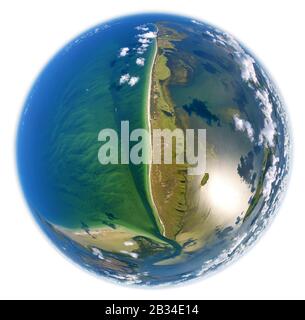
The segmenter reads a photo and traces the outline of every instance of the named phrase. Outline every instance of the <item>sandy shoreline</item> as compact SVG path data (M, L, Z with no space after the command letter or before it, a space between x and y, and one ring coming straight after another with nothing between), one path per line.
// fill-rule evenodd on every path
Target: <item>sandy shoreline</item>
M158 211L153 198L152 189L151 179L152 161L152 134L150 117L151 111L151 101L152 83L153 71L157 54L158 48L157 39L154 40L156 41L153 60L152 65L149 76L149 83L148 88L149 86L147 101L147 121L148 127L150 134L150 146L151 160L148 166L148 180L149 191L151 199L152 204L154 208L153 209L162 227L162 235L165 236L165 228L163 223L159 215L158 216Z

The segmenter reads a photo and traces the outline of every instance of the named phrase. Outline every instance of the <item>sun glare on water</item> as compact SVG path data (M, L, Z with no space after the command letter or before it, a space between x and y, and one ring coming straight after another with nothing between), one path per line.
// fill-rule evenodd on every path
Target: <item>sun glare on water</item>
M226 177L219 176L215 176L211 179L209 187L209 194L211 202L214 208L215 208L230 212L238 210L241 205L240 195L238 188L239 186L230 179Z
M230 170L222 170L219 172L215 172L210 175L210 178L205 188L203 188L204 195L203 197L209 204L212 213L215 218L218 217L219 222L223 221L232 222L246 210L248 205L248 201L251 194L250 190L237 174L232 174Z

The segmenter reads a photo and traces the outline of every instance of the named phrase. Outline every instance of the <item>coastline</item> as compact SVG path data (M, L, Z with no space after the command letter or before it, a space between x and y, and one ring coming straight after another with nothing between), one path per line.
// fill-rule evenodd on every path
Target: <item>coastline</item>
M149 76L148 92L147 97L147 124L150 135L150 160L148 166L148 188L150 199L150 201L153 207L154 214L159 224L162 229L163 230L160 230L163 236L165 236L165 227L158 213L158 211L153 198L151 179L152 161L152 136L151 121L150 117L151 113L151 101L152 85L153 71L157 55L158 49L158 47L157 38L155 39L154 50L153 59Z
M130 227L125 225L116 225L115 229L105 225L94 226L87 229L81 228L69 228L54 224L50 222L43 219L42 221L50 226L57 231L63 234L72 239L78 238L78 240L82 239L82 243L84 240L88 245L88 240L93 246L93 244L97 246L106 241L112 241L116 238L123 236L125 239L125 241L133 241L133 238L139 236L148 238L158 243L168 244L168 242L161 238L152 234L139 229ZM119 241L117 244L121 242Z

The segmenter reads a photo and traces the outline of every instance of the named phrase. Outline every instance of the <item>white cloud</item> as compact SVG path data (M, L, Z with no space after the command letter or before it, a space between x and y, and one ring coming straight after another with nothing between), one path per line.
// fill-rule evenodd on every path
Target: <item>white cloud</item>
M104 260L104 257L101 251L102 250L100 250L96 248L92 248L92 251L93 255L97 256L100 260Z
M130 256L135 259L137 259L139 255L137 253L125 251L119 251L122 253Z
M268 200L272 191L272 184L276 181L277 177L277 168L276 166L279 161L279 159L274 156L273 155L273 160L272 164L266 173L264 181L263 192L263 196Z
M141 26L137 26L135 29L139 31L145 31L143 32L149 31L149 28L145 25L139 25Z
M120 57L124 57L128 54L130 49L127 47L123 47L125 48L121 48L120 51L119 55Z
M218 31L214 34L209 31L205 33L213 38L213 42L229 48L233 51L235 60L239 64L241 71L241 78L246 82L253 81L256 85L258 82L254 66L255 60L248 54L245 51L234 38L232 35Z
M142 44L135 50L137 50L137 54L141 55L145 53L146 52L148 47L151 42L151 40L157 37L157 32L151 31L141 34L137 34L138 39L139 37L138 42ZM141 30L144 31L146 30Z
M125 74L120 77L120 81L119 81L121 85L129 81L130 80L130 76L127 72L127 74Z
M126 83L128 83L128 85L132 87L138 83L139 79L139 77L133 76L131 77L129 73L125 74L121 76L119 81L120 85L122 85Z
M273 108L269 98L269 93L265 90L257 90L256 94L256 98L259 100L260 104L262 107L262 111L265 117L264 122L264 127L261 131L259 137L259 144L264 144L269 146L272 147L274 146L274 137L276 133L276 124L273 122L272 117L272 112Z
M131 87L132 87L138 83L139 79L139 77L138 77L135 76L131 77L128 83Z
M232 47L235 52L235 55L236 59L240 66L241 70L241 75L244 81L248 82L249 81L253 81L254 83L258 83L254 66L255 61L254 60L251 56L244 51L244 50L235 39L231 35L227 34L225 34L223 40L227 44Z
M147 48L150 46L146 43L142 44L137 50L137 54L141 54L140 55L144 54L147 50Z
M193 19L194 20L191 20L192 23L203 26L205 25L203 23Z
M250 56L246 54L242 54L240 58L240 62L241 74L242 77L246 82L251 80L255 83L259 82L258 81L256 75L256 73L254 67L254 63L255 63L254 59Z
M147 47L143 47L143 45L141 46L137 49L137 54L141 55L145 53L147 49Z
M241 76L244 81L248 83L248 86L252 89L256 90L252 85L252 83L259 84L255 70L255 61L240 45L230 34L223 33L217 29L214 33L209 32L208 34L213 37L213 42L217 43L223 46L228 47L233 51L235 61L239 64L241 72ZM274 144L274 137L276 133L276 125L272 119L272 104L270 101L269 95L267 90L258 89L255 93L257 99L262 107L262 111L265 117L264 122L264 126L259 135L259 143L260 145L264 144L273 148ZM243 130L247 130L246 128Z
M211 37L214 38L214 35L209 31L204 32Z
M149 39L153 39L157 37L157 32L156 32L151 31L147 32L143 34L142 34L137 35L141 38Z
M251 142L255 141L254 140L254 130L251 124L251 123L246 120L244 120L238 117L238 115L234 115L233 118L234 123L236 131L246 132L247 135Z
M136 64L140 66L144 66L145 62L145 58L137 58L136 60Z
M151 43L149 42L151 41L147 38L141 38L137 41L143 44Z

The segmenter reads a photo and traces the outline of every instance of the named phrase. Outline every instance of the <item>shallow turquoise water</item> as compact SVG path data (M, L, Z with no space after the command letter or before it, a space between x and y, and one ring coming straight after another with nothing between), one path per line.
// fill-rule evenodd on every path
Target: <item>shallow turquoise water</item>
M149 76L153 61L154 43L151 44L146 53L142 55L146 60L145 67L136 65L136 59L139 55L133 49L139 47L137 35L141 32L134 28L141 24L141 19L126 19L115 21L109 26L102 26L97 30L81 37L63 49L44 70L38 79L27 102L27 111L23 116L19 134L18 147L21 178L29 202L35 211L42 214L49 222L69 228L79 228L83 225L96 226L113 223L109 216L114 216L116 224L128 226L133 229L137 226L147 232L158 234L158 228L150 205L147 184L147 167L131 165L101 166L97 157L101 143L96 140L101 129L110 128L120 132L120 122L126 120L130 121L130 130L137 128L147 128L147 100ZM132 87L127 84L120 86L119 81L121 75L126 73L140 78L139 82ZM119 57L120 49L124 47L131 48L127 57ZM154 25L148 25L150 30L154 31Z

